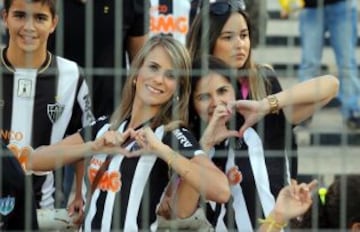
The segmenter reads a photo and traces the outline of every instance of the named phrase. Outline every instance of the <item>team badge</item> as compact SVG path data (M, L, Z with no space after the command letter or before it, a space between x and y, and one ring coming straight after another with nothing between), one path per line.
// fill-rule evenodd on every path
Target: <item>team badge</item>
M54 123L59 119L63 112L65 107L66 106L58 103L54 103L56 104L48 104L47 107L47 113L49 118L52 123Z
M15 198L9 196L5 198L0 198L0 213L2 216L6 216L13 211L15 204Z

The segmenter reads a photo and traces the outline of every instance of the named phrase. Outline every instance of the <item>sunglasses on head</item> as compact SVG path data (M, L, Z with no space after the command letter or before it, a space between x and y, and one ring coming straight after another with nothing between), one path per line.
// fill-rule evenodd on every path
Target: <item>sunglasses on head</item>
M244 11L245 9L245 4L243 0L237 0L233 1L229 0L230 1L219 1L211 3L210 2L209 8L211 13L217 15L223 15L230 12L231 11L237 11L241 10Z

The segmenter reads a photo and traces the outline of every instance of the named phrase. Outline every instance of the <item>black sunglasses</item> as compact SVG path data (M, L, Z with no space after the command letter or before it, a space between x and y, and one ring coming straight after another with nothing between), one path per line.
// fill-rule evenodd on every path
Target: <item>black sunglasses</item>
M240 0L236 0L234 1L228 0L230 1L218 1L210 4L209 7L211 13L217 15L223 15L230 12L231 11L237 11L241 10L244 11L246 7L244 1Z

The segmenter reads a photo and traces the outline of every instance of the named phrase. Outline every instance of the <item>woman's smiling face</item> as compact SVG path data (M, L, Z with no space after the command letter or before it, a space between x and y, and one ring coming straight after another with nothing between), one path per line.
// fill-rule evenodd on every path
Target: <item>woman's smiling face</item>
M159 107L168 101L172 98L176 90L177 86L177 79L175 75L173 65L170 57L164 48L159 45L152 50L145 59L143 64L139 70L136 80L136 90L135 99L139 100L144 106Z

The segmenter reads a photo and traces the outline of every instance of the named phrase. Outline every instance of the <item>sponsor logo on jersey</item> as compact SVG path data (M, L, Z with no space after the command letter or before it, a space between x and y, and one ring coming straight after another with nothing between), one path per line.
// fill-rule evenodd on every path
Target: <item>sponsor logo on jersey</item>
M119 192L121 188L122 184L121 179L121 173L118 171L105 171L97 185L97 188L103 191ZM88 171L88 177L91 184L92 184L95 178L97 173L103 162L103 161L94 158L90 161L91 165Z
M54 123L59 119L63 112L65 107L65 105L58 103L54 103L56 104L48 104L47 107L47 113L49 118L52 123Z
M1 139L6 140L21 141L24 137L23 133L19 131L15 131L9 130L0 129L0 135Z
M176 16L169 14L167 16L168 10L168 6L166 5L159 5L157 6L152 6L150 10L151 14L150 19L150 31L154 33L176 33L174 32L180 33L184 35L188 33L189 27L189 18L186 16ZM157 12L160 14L156 15L156 13Z
M6 216L13 211L15 204L15 198L13 197L8 196L4 198L0 198L0 214L4 216Z
M191 142L188 139L182 132L180 129L177 129L173 132L176 137L180 143L181 144L185 147L191 147L193 146Z

